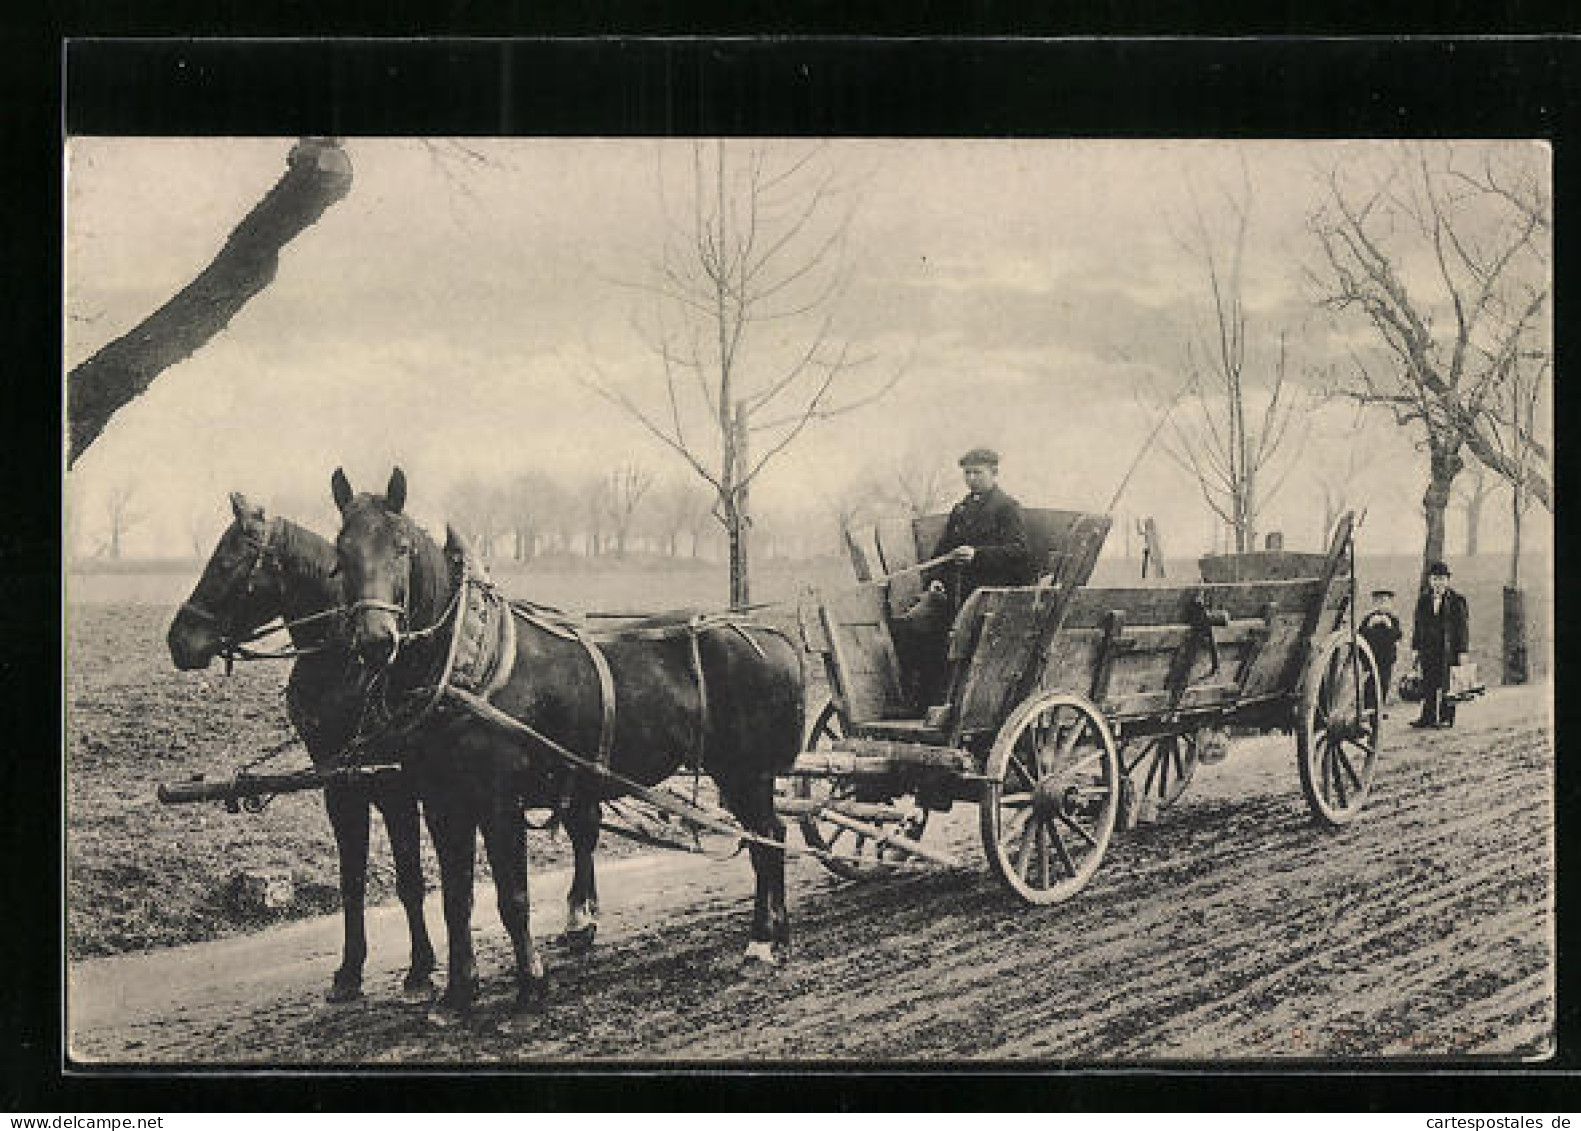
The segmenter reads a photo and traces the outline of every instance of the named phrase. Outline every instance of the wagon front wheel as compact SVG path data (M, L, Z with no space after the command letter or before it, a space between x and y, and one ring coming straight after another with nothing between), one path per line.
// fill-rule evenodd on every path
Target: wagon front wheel
M1314 817L1326 825L1337 828L1351 821L1362 809L1374 780L1381 737L1380 682L1376 662L1366 641L1337 632L1324 646L1308 670L1296 732L1298 765L1302 789Z
M867 879L894 872L896 865L909 857L896 848L826 816L815 814L798 819L804 843L825 854L817 858L830 872L844 879ZM865 798L856 782L847 778L796 775L794 797L826 804L884 800L892 814L884 822L892 835L919 841L926 830L928 812L909 797L896 799ZM832 701L825 705L811 728L804 748L808 751L827 749L846 734L836 706Z
M980 818L983 845L992 870L1020 899L1033 904L1055 904L1075 896L1095 874L1110 840L1119 807L1121 772L1112 733L1102 714L1084 697L1066 693L1041 693L1024 702L1004 724L988 756Z

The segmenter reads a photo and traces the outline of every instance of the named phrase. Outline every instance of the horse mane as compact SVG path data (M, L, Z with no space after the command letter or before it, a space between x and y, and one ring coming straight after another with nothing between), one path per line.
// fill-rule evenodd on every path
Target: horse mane
M285 517L279 517L280 534L276 549L280 561L296 574L309 581L328 583L332 581L337 563L337 555L333 542Z
M457 582L450 559L441 545L411 518L401 512L389 515L411 542L412 562L409 599L413 629L429 628L443 618L450 604Z

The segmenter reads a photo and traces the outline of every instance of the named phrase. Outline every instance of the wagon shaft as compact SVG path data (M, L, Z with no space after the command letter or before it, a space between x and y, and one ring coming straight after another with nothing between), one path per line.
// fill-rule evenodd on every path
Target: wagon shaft
M350 776L371 776L400 772L398 767L385 765L336 770L309 769L280 774L239 774L226 778L210 781L198 776L186 781L160 784L157 791L158 799L165 804L183 804L213 801L234 802L262 797L315 790Z

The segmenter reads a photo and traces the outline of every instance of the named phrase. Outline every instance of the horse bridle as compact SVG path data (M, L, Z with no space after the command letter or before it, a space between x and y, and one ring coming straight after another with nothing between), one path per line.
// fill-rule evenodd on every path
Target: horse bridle
M339 605L292 621L276 617L243 635L237 633L229 621L194 600L188 599L181 604L180 610L212 626L221 641L216 654L225 660L227 673L230 674L236 661L295 658L324 651L324 646L294 647L273 652L261 652L246 648L247 644L292 628L341 614L344 610ZM244 533L244 541L255 553L239 585L245 597L253 592L256 578L283 527L279 518L273 519L261 540Z

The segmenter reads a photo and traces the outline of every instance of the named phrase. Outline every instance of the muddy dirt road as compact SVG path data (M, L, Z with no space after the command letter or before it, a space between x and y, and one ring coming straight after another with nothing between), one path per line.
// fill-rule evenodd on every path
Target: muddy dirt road
M399 998L406 934L398 907L371 913L368 999L345 1007L321 1002L339 948L339 919L325 916L249 937L76 963L70 968L71 1046L82 1061L147 1063L406 1064L604 1061L904 1061L930 1058L1102 1062L1174 1059L1475 1055L1531 1059L1549 1050L1553 1020L1552 747L1548 687L1499 690L1463 711L1457 731L1412 732L1407 709L1394 709L1377 787L1360 822L1331 835L1312 824L1296 783L1292 741L1278 736L1239 741L1225 764L1203 768L1186 796L1157 823L1117 836L1101 871L1080 898L1059 908L1033 909L1014 905L982 868L974 811L959 805L929 841L955 846L970 868L909 873L882 884L840 882L803 859L789 869L796 951L788 968L747 977L738 965L751 905L750 865L674 855L610 861L600 874L605 916L595 951L576 958L551 941L563 922L564 873L535 875L533 920L555 983L550 1014L516 1022L508 1015L507 943L494 915L492 892L481 892L474 922L485 992L477 1017L457 1030L430 1027L423 1006Z

